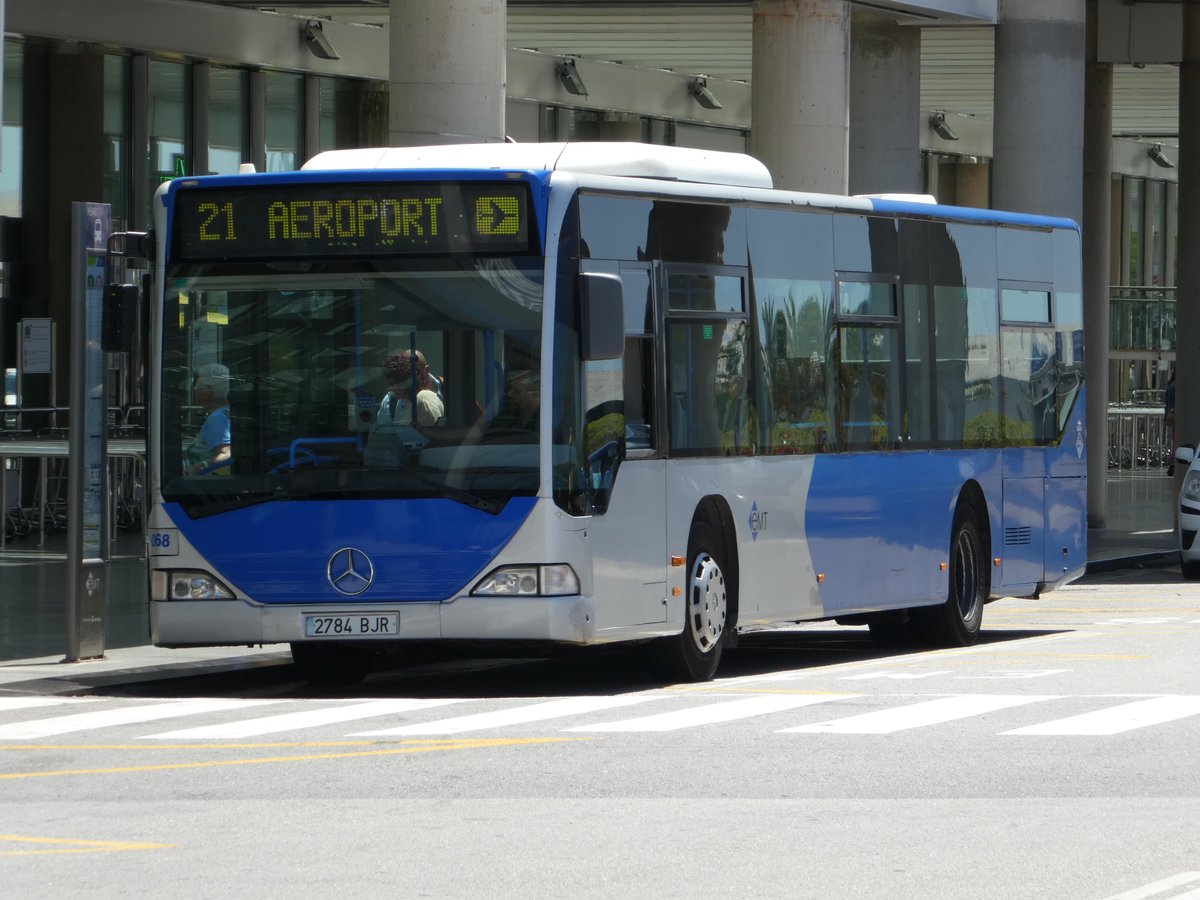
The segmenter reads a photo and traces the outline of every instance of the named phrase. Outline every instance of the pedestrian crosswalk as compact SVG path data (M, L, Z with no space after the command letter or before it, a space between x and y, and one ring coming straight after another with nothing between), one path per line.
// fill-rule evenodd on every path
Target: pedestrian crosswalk
M793 733L887 734L920 727L945 723L1053 698L1042 696L970 695L959 695L939 698L849 717L789 728L783 731Z
M657 690L624 694L531 698L258 699L202 698L143 700L120 698L0 697L0 744L103 733L120 735L123 740L170 741L228 741L270 736L369 739L383 740L421 736L513 734L515 730L577 734L650 734L719 727L756 728L794 741L832 735L896 735L928 728L972 727L1003 740L1018 737L1107 737L1174 724L1200 729L1200 695L1119 696L1109 695L900 694Z

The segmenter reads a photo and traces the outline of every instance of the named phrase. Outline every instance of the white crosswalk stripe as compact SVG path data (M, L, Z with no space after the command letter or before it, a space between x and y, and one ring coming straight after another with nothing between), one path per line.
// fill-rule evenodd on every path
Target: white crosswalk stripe
M0 726L0 740L29 740L89 730L154 721L169 718L242 709L277 702L269 700L217 700L194 699L190 700L173 700L162 703L120 707Z
M732 721L837 700L849 699L860 695L848 694L829 694L825 695L766 695L745 698L642 717L601 724L568 728L563 730L574 732L665 732L703 725Z
M87 702L89 698L34 697L0 697L0 712L9 711L18 711L74 703Z
M179 730L146 736L153 739L219 739L230 740L303 729L409 712L463 702L462 700L442 699L390 699L328 708L320 708L234 722Z
M1146 900L1157 897L1168 897L1172 900L1189 900L1200 895L1200 886L1183 894L1170 893L1174 888L1200 884L1200 872L1191 871L1182 873L1127 891L1105 898L1105 900Z
M326 730L321 738L453 735L548 722L551 728L568 733L662 733L760 719L764 728L788 735L886 735L984 717L1007 710L1044 705L1056 714L1015 713L1002 723L998 718L983 723L990 734L1012 736L1110 736L1200 716L1200 695L1085 696L974 694L932 695L911 694L764 692L733 696L724 691L686 692L666 690L621 695L544 698L228 699L199 698L156 700L120 698L0 697L0 712L19 719L26 710L39 718L0 724L0 741L21 741L193 717L196 724L134 735L138 740L234 740L281 733ZM640 706L656 700L658 709L613 718L602 713ZM377 718L378 729L347 734L349 723ZM465 713L447 718L429 718L448 706L462 707ZM828 717L798 712L807 707L829 707ZM792 713L791 721L766 718ZM274 706L264 714L257 711L262 706Z
M654 699L652 695L633 695L629 696L613 696L583 697L553 700L517 708L469 715L420 724L407 725L391 729L358 733L351 736L383 736L453 734L541 721L639 704Z
M1133 702L1049 722L1002 732L1006 735L1104 736L1117 734L1152 725L1160 724L1200 714L1200 696L1163 696Z
M1057 698L1048 696L959 695L944 697L909 705L823 722L782 729L786 733L888 734L900 731L953 721L1000 710Z

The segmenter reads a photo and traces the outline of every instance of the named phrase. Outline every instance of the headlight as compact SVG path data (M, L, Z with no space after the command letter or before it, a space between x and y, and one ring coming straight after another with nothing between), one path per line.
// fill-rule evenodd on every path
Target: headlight
M579 581L572 568L566 564L543 565L509 566L496 569L483 578L472 591L472 595L503 596L557 596L579 594Z
M173 571L168 573L168 600L192 600L233 599L233 593L210 574L202 571Z
M1200 471L1193 470L1189 470L1185 479L1182 490L1182 495L1183 499L1188 500L1194 503L1200 503Z

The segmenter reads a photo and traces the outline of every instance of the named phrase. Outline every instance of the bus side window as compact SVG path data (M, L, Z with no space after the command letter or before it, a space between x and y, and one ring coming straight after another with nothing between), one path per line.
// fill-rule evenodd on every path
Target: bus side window
M625 345L623 382L624 386L625 438L627 451L650 450L653 446L655 380L654 347L655 315L650 270L645 267L622 265L620 273L624 285Z

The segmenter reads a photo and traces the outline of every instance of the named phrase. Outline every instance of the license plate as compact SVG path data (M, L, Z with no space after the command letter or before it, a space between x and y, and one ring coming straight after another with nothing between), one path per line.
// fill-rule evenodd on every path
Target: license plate
M304 615L304 633L307 638L384 638L397 636L399 629L399 612L390 612L348 613L333 615Z

